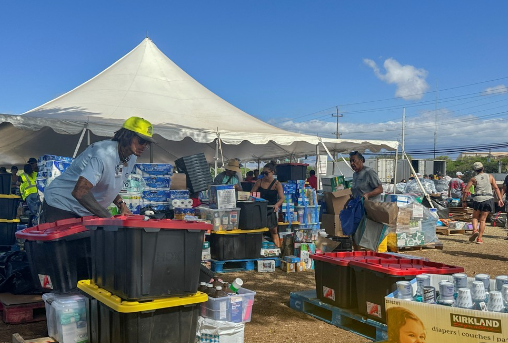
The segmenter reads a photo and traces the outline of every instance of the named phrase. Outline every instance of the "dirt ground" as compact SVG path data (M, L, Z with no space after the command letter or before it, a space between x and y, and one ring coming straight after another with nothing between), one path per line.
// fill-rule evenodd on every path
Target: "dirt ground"
M274 342L311 342L315 340L321 343L353 343L370 342L367 339L336 327L289 308L289 296L290 292L312 289L315 285L313 272L287 274L277 269L275 273L265 273L249 272L221 274L226 281L230 281L237 277L241 277L245 283L245 287L257 292L253 310L252 321L245 326L245 343ZM506 231L502 229L488 226L484 238L484 244L480 245L468 242L469 235L439 236L444 245L444 250L437 250L431 249L406 253L426 257L433 261L464 267L466 273L470 276L480 273L487 273L493 276L501 274L508 274L508 241L505 241ZM46 322L20 325L7 325L0 321L0 343L11 342L11 334L18 332L25 338L32 338L46 336Z

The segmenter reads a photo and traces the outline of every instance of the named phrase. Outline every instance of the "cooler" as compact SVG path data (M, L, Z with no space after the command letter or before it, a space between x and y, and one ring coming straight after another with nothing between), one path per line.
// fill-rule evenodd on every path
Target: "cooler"
M370 260L396 263L398 259L387 254L368 251L357 251L355 252L336 252L319 254L315 254L310 256L314 261L315 272L316 292L317 297L324 302L342 308L353 308L357 307L357 288L353 271L348 264L353 261L362 261Z
M237 201L237 207L241 210L241 214L238 226L241 230L254 230L267 227L267 206L268 202L262 201Z
M90 233L82 224L83 218L74 218L57 221L53 223L45 223L16 232L15 237L25 240L25 250L28 257L32 278L40 291L66 293L76 288L78 280L90 278L92 274Z
M141 302L123 300L107 291L96 286L89 280L79 281L78 288L86 295L90 330L90 343L131 343L146 342L169 343L194 343L197 327L197 322L200 312L200 304L207 301L207 295L200 292L183 297L173 297Z
M17 230L17 227L20 222L19 219L10 220L0 219L0 246L5 245L13 245L16 243L16 239L15 234Z
M11 180L12 174L8 173L0 173L0 194L8 195L11 194Z
M289 163L287 164L278 164L276 167L277 180L281 182L285 182L289 180L306 180L306 173L308 164L296 163Z
M98 286L105 289L126 300L143 300L196 293L199 283L199 279L203 234L210 229L212 225L200 222L192 222L164 219L152 219L145 221L143 216L133 216L111 218L96 218L85 221L85 225L91 232L92 258L92 280Z
M366 315L370 318L386 324L385 311L385 296L396 290L396 281L411 281L416 275L423 274L451 274L464 272L464 268L417 259L398 259L398 263L387 263L381 259L377 261L367 261L363 262L357 261L350 262L350 266L353 270L356 281L358 310L360 314Z
M260 258L263 233L268 231L268 227L261 229L244 231L246 230L238 230L226 231L212 232L210 236L210 243L212 259L219 260L231 260L254 259Z
M207 302L201 304L201 316L209 318L218 321L226 321L236 323L243 323L251 321L252 308L256 292L251 291L244 288L239 288L238 294L226 297L214 298L209 297Z
M21 201L21 197L16 195L10 195L0 194L0 218L2 219L11 220L16 219L18 206L20 201Z

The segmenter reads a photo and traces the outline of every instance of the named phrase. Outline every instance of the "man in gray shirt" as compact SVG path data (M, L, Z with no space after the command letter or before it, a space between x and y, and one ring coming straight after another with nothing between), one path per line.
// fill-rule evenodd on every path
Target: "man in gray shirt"
M383 191L382 184L376 172L370 168L364 165L365 159L362 154L357 151L350 152L350 161L351 167L354 171L352 189L352 193L355 198L361 196L362 196L367 200L380 201L381 199L380 195Z

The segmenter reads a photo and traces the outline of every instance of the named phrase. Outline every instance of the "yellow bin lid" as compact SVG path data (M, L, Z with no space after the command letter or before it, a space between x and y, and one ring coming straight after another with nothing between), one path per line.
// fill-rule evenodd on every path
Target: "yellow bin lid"
M253 233L266 232L270 230L267 228L260 228L262 229L250 230L243 230L237 229L239 230L219 231L212 231L212 234L226 234L224 235L231 234L238 234Z
M119 313L132 313L150 311L172 307L196 304L206 302L208 298L207 294L200 292L192 295L179 297L171 297L142 302L132 301L126 301L99 287L90 280L82 280L78 282L78 288L82 291L91 296L105 305Z
M4 219L0 219L0 223L18 223L21 221L18 219L8 220Z
M0 194L0 199L4 198L5 199L21 199L21 196L19 196L11 194L7 195L8 194Z

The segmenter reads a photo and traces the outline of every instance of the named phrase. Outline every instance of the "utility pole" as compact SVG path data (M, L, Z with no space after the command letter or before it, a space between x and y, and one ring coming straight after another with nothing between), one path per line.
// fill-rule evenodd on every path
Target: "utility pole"
M344 114L339 114L339 110L337 105L336 108L336 114L333 114L332 112L332 117L333 117L337 118L336 123L336 132L333 133L336 135L336 139L339 139L341 134L339 132L339 118L344 116L342 115Z
M437 113L438 101L439 92L438 94L438 80L436 80L436 90L435 109L435 122L434 141L434 160L436 157L437 137L438 125L438 117Z
M405 149L405 107L403 107L402 124L402 150L404 153Z

